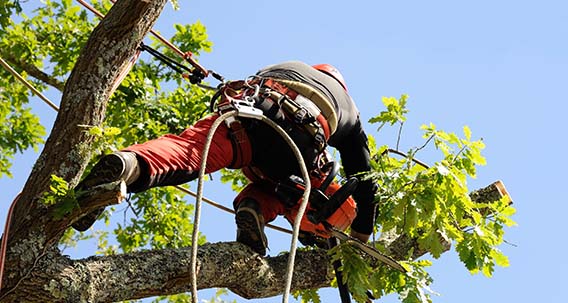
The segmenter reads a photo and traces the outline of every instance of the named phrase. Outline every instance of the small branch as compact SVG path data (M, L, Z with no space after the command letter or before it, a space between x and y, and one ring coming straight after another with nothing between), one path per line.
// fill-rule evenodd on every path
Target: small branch
M29 75L38 80L44 83L53 87L61 92L63 91L65 83L50 75L44 72L32 64L21 60L9 53L2 53L2 56L5 57L8 62L13 65L18 67L23 70Z
M417 164L418 164L426 169L430 168L429 167L427 164L419 160L414 157L410 157L405 153L402 152L398 150L388 148L384 153L383 151L383 154L387 152L389 153L393 153L403 157L408 158L413 162L414 162ZM418 151L417 149L416 151Z
M412 260L417 258L429 252L420 248L418 243L417 238L411 238L406 235L401 235L397 234L393 231L388 231L382 233L377 241L386 248L388 254L392 257L398 260L404 260L408 259L408 255L412 250ZM509 197L511 202L510 196L504 185L501 181L497 181L483 188L474 191L470 194L470 198L477 203L487 203L495 201L498 201L504 197ZM450 249L451 243L440 237L440 241L446 251Z
M396 149L399 150L399 144L401 139L402 131L404 123L405 122L400 122L400 124L398 132L397 140L396 145Z
M425 148L429 143L435 136L436 135L431 135L422 146L416 149L415 153Z
M59 239L57 235L66 230L72 224L85 215L100 208L120 203L127 196L126 184L122 181L118 181L109 183L96 186L86 191L78 192L77 203L64 217L59 220L47 221L46 232L48 238ZM61 202L50 207L47 212L48 216L56 218L61 212Z
M451 163L455 163L455 162L458 158L465 150L468 146L464 144L464 146L462 146L462 148L458 151L459 152L455 154L451 162Z

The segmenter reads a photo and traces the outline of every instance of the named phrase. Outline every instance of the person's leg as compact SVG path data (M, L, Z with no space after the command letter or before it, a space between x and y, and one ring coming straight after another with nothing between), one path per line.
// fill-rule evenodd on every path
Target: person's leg
M123 150L135 152L143 167L141 177L128 188L134 192L139 192L152 187L170 185L178 185L193 180L197 177L202 161L202 154L211 125L219 117L215 115L202 119L179 135L166 135L157 139L128 147ZM243 159L250 159L250 155L244 157L238 153L250 153L250 142L241 143L248 146L236 146L232 139L228 127L223 123L217 128L210 146L205 173L211 173L225 167L239 168L249 163L235 163L234 158Z
M265 224L271 222L279 215L284 213L284 206L277 198L274 193L274 187L270 185L251 183L244 188L234 200L234 208L236 211L235 219L237 227L237 241L247 245L260 255L265 255L268 244L264 231Z
M131 146L120 151L103 157L93 168L87 176L75 189L82 190L98 185L124 179L130 192L140 192L156 186L175 185L184 183L197 178L202 159L202 154L210 128L218 116L214 115L202 119L179 135L173 135L169 134L153 140ZM250 159L250 145L248 141L237 146L231 138L229 130L225 124L221 124L214 135L207 160L206 173L213 172L225 167L240 167L249 163L235 163L234 158L243 159ZM86 215L72 225L76 230L85 231L94 223L104 208L102 208Z

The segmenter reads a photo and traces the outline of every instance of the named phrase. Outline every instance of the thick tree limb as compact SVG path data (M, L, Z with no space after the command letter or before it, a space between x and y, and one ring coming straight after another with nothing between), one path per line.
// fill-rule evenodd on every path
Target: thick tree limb
M187 292L191 290L189 267L191 256L190 247L180 249L157 250L73 260L60 255L58 251L43 251L36 260L37 266L41 271L36 271L29 278L21 280L17 293L9 291L2 301L9 302L19 302L23 293L27 302L111 302ZM198 289L224 287L245 298L262 298L280 295L283 290L287 259L286 254L275 257L262 258L246 246L235 242L202 244L198 253ZM312 250L299 253L296 263L292 290L298 290L328 287L332 280L332 271L329 258L325 250ZM119 202L125 189L123 182L116 182L94 188L82 194L79 200L83 207L91 209ZM385 235L382 239L391 239L386 248L395 257L406 258L410 248L415 250L414 259L427 252L420 249L415 240L404 236ZM494 183L482 190L489 192Z
M190 291L190 266L191 252L190 248L147 251L127 254L95 257L79 260L71 260L66 257L55 254L44 258L39 264L44 270L35 274L19 286L19 293L26 293L26 302L113 302L159 295L175 294ZM245 245L234 242L201 245L198 252L198 289L225 287L245 298L261 298L279 295L283 292L287 258L287 254L274 257L262 258ZM298 252L292 289L297 290L330 286L333 274L326 251L321 250ZM10 294L1 302L20 302L21 298L15 294Z

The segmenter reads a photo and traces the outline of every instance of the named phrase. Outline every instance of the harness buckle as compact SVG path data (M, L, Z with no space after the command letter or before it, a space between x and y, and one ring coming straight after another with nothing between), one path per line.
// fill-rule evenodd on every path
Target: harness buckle
M324 134L318 130L318 132L314 134L314 140L319 149L324 149L325 145L326 147L326 142Z
M255 103L251 103L244 101L246 102L236 102L233 104L234 108L237 112L237 116L240 117L258 119L256 120L261 120L263 116L263 112L259 109L254 107L253 104Z
M232 102L234 107L237 112L237 116L247 118L251 118L260 120L263 116L263 111L255 107L255 105L259 99L260 87L257 83L249 87L255 90L251 95L247 95L247 90L244 90L242 99L233 99ZM244 84L247 84L246 80Z
M303 107L297 108L299 109L294 112L294 119L297 124L303 125L311 123L315 121L315 119L311 114L306 108L302 106Z

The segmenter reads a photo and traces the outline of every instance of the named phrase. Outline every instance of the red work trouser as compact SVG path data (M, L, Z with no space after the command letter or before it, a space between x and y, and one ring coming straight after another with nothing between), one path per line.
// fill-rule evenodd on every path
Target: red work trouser
M175 185L184 183L196 179L202 162L202 155L208 133L213 123L219 115L212 115L201 120L178 135L169 134L153 140L131 146L123 150L136 153L142 168L141 178L133 185L132 191L137 192L156 186ZM240 168L250 164L251 147L249 142L244 142L237 146L233 144L228 127L223 122L216 130L209 150L205 173L211 173L227 167L234 168ZM237 152L242 154L237 159L249 159L233 164L233 159Z

